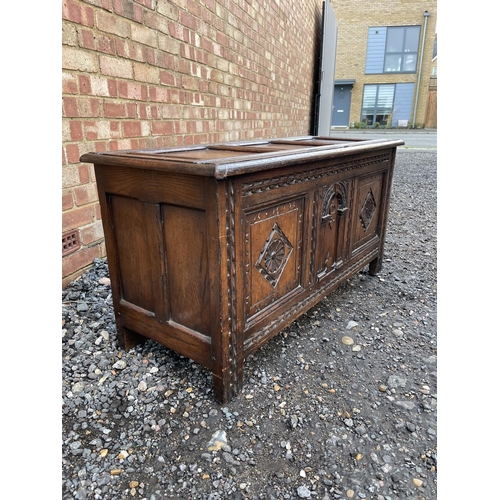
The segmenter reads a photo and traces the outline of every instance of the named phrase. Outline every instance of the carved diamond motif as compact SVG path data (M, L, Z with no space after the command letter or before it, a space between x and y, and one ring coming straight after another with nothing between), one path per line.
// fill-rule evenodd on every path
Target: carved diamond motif
M360 220L365 232L368 228L371 222L376 209L376 205L374 196L371 189L367 194L362 207L360 215Z
M255 265L258 270L273 287L276 287L290 256L293 249L293 247L286 237L277 223L275 223L270 233Z

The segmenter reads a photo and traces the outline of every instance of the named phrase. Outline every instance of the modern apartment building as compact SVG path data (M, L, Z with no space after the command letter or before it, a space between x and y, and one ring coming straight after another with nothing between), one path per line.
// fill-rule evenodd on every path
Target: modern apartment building
M437 0L385 0L370 2L359 0L333 0L332 5L338 25L338 32L332 122L332 127L424 127L430 115L435 114L435 100L429 94L430 79L433 71L437 16ZM438 85L434 74L433 85Z

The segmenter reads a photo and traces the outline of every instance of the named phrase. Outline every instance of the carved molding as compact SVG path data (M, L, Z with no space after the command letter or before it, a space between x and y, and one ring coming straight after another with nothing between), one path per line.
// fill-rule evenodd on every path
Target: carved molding
M226 231L228 254L227 264L228 292L228 296L229 320L228 324L229 346L229 370L230 380L229 384L232 390L239 390L238 372L237 319L236 275L236 245L235 202L234 181L227 183L225 188L226 208Z
M269 190L281 188L284 186L293 185L304 182L320 179L332 174L365 167L371 165L390 161L390 154L386 153L372 157L343 161L335 165L331 165L321 169L312 169L297 173L276 177L269 179L243 184L242 191L242 196L248 196Z
M313 206L312 229L311 248L309 280L309 286L313 283L314 270L315 264L316 244L317 240L317 217L319 205L319 195L317 189L314 192Z

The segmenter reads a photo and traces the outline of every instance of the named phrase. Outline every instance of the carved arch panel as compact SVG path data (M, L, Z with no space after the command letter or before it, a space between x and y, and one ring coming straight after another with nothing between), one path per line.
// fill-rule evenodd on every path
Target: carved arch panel
M346 260L347 244L347 224L350 200L350 181L344 180L323 186L320 197L321 201L321 215L318 233L319 233L317 252L316 256L317 270L317 280L320 280L332 272L342 267Z

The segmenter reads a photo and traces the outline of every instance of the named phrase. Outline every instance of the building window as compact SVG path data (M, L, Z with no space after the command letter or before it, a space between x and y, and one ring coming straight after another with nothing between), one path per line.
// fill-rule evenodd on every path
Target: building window
M364 85L362 104L361 123L366 127L384 127L407 126L411 120L411 116L414 91L414 83L408 83L386 84L370 84Z
M365 66L365 74L402 73L416 73L420 35L420 26L401 26L397 27L370 27L368 33L368 39Z
M410 27L388 27L387 34L384 67L384 73L390 72L407 73L415 73L416 71L418 54L420 26L412 26Z
M362 104L361 122L369 127L387 126L391 127L391 117L393 110L395 87L394 83L393 84L365 85Z

